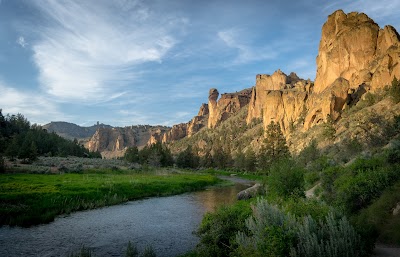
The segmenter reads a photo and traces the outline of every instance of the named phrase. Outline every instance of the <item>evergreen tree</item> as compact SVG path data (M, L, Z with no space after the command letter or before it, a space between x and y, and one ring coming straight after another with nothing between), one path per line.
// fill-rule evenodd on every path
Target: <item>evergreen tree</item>
M286 143L286 140L280 128L279 124L272 121L267 127L265 134L265 138L263 141L263 145L261 148L259 156L259 165L261 169L266 170L270 167L271 164L282 159L289 157L290 155L289 149Z
M246 151L245 158L245 170L250 172L254 172L256 170L257 164L257 158L255 153L252 148L250 148Z
M198 167L200 162L199 158L195 152L193 151L191 146L189 145L186 149L178 154L176 161L177 166L181 168L196 168Z
M124 159L129 162L134 163L140 162L139 161L139 151L137 147L135 146L133 147L129 147L126 151L124 155Z
M245 170L246 168L246 155L240 150L239 150L234 159L234 167L239 170Z

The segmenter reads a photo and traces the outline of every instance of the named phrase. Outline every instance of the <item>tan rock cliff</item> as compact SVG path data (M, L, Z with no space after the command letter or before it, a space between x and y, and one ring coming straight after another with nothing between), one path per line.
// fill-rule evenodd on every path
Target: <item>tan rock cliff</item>
M386 85L389 85L395 75L400 76L400 68L398 64L400 60L400 37L394 28L390 26L380 29L378 25L364 13L353 12L346 15L342 10L338 10L329 16L327 21L323 26L321 39L319 47L319 53L317 57L317 71L314 90L315 93L320 93L330 86L337 78L341 77L348 80L351 88L356 88L363 83L370 85L373 91Z
M99 128L91 138L84 146L91 151L98 151L102 153L103 157L112 158L123 156L124 153L127 147L137 146L139 148L143 148L145 145L161 141L163 134L170 128L161 126L156 126L140 125L138 126L132 126L120 128Z
M227 119L233 114L237 113L242 108L248 104L250 100L252 93L252 89L245 89L239 92L233 93L228 93L222 94L219 100L217 101L219 94L218 89L212 88L209 92L209 102L208 107L209 109L208 128L214 128Z
M303 122L302 126L306 130L315 125L325 121L329 118L336 122L340 117L342 110L349 104L359 99L361 95L369 90L374 91L391 84L394 77L400 78L400 36L393 27L387 26L382 29L371 19L366 14L354 12L347 14L340 10L330 15L327 21L323 26L317 61L317 72L314 84L299 78L293 73L288 76L279 70L271 75L256 75L256 83L251 98L247 120L248 125L255 118L263 117L264 128L272 121L278 122L284 132L288 133L288 128L293 124Z
M311 81L307 81L299 78L295 73L292 73L288 76L279 70L270 75L266 75L264 74L256 76L256 84L253 90L249 105L249 109L247 119L246 118L248 124L255 118L262 118L266 127L271 121L278 122L281 126L282 130L285 132L287 128L297 121L306 107L306 101L312 86Z

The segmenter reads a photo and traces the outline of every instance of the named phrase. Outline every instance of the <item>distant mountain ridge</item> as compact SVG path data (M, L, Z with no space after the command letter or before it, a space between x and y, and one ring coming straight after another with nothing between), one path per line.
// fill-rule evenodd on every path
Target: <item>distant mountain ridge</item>
M112 126L104 124L95 124L91 126L87 127L83 127L72 123L60 121L55 121L57 122L51 122L43 126L43 128L47 130L49 132L54 132L59 135L63 137L71 140L75 139L82 140L92 137L99 128L112 128Z

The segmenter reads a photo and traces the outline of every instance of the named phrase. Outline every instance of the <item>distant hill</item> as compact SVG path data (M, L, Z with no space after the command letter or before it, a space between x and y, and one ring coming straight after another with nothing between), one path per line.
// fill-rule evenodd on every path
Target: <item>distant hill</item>
M96 124L92 126L88 127L82 127L78 125L71 123L59 121L57 122L52 122L43 126L43 128L47 130L49 132L54 132L59 135L65 138L72 140L76 138L76 139L81 140L87 139L93 136L99 127L100 128L112 128L112 126L103 124Z

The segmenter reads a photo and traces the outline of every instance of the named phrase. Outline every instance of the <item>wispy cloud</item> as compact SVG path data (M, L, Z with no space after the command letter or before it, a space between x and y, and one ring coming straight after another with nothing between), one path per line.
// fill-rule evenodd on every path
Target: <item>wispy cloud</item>
M109 98L111 91L119 95L118 90L128 82L132 82L137 75L135 71L135 65L151 62L161 62L166 53L175 45L177 41L172 32L181 26L181 18L164 15L155 12L141 4L141 1L98 1L89 3L88 1L69 1L67 5L61 1L35 1L35 5L47 18L43 25L37 29L39 40L33 42L34 60L40 72L40 82L45 91L59 99L72 100L102 101Z
M247 63L253 61L260 61L265 60L272 59L276 58L278 54L277 51L273 51L268 45L261 47L255 47L254 43L247 42L243 39L249 35L243 35L245 34L242 30L234 28L224 30L220 31L217 34L220 39L229 47L237 50L238 52L233 64L242 64Z
M14 88L7 86L4 82L0 81L0 92L2 92L0 96L1 109L3 110L3 114L13 114L22 113L26 117L33 123L44 124L52 120L68 119L69 118L59 112L58 107L47 98L31 92L28 92L25 90L22 92Z
M17 44L24 48L29 44L26 42L24 37L22 36L20 36L16 41Z

